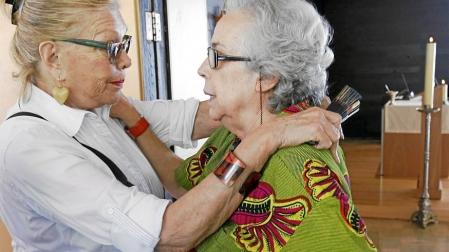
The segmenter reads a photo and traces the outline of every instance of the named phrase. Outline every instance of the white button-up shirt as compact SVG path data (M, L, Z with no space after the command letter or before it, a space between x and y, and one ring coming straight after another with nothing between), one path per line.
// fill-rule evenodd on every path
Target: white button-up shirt
M152 251L158 242L164 213L169 201L164 198L164 190L155 172L136 144L125 132L121 123L109 117L110 106L106 106L90 111L75 109L59 104L49 95L33 85L27 102L21 101L9 111L8 116L19 111L33 112L43 117L49 121L29 116L21 116L9 119L0 126L0 214L13 239L14 251ZM185 101L146 101L131 100L138 110L150 122L152 129L165 144L192 147L191 137L198 101L193 99ZM93 153L72 138L74 136L81 142L99 150L116 164L135 187L126 187L116 179L107 165Z

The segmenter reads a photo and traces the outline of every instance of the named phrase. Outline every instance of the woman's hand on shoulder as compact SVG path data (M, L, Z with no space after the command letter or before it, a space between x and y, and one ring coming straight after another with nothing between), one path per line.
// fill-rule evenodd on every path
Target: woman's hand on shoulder
M277 119L278 128L278 132L280 147L292 146L308 142L315 142L318 149L327 149L331 147L333 143L337 142L340 138L341 118L337 113L332 112L316 107L312 107L302 112L283 117Z
M139 112L137 110L128 100L124 95L121 95L121 96L117 102L111 106L110 115L111 118L116 118L121 120L129 127L131 127L136 124L139 120L141 116Z
M339 114L317 107L313 107L301 112L283 117L277 119L272 126L274 130L279 146L279 148L298 145L304 143L313 142L318 149L330 149L335 160L339 163L339 159L337 153L338 142L341 137L341 118Z

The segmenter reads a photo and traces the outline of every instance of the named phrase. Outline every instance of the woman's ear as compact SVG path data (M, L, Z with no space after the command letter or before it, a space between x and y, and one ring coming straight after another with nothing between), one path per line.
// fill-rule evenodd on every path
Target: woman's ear
M257 79L256 87L255 87L258 93L261 89L262 91L263 92L268 92L275 88L278 83L280 78L278 76L272 75L268 75L264 76L259 76Z
M59 68L59 62L56 43L52 41L44 41L39 44L39 52L41 59L42 64L51 69L58 68Z

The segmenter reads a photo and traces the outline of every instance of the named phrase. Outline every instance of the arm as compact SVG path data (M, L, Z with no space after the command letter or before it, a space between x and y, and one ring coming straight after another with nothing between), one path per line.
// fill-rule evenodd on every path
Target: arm
M243 139L234 152L237 157L247 164L247 168L233 187L228 188L212 174L174 203L167 208L164 217L160 240L158 245L159 249L190 248L196 246L204 239L211 234L224 223L238 206L243 198L238 192L242 182L246 179L251 170L259 171L273 152L280 148L297 144L316 139L320 142L319 148L329 148L333 142L338 140L338 132L332 125L326 115L338 125L339 115L319 109L314 109L302 115L295 116L295 120L281 118L273 123L268 123L254 131ZM284 125L280 130L280 125Z
M192 134L192 139L194 140L204 138L209 136L214 130L218 128L221 124L219 121L215 121L211 119L210 118L208 113L209 109L209 104L205 101L201 101L195 119L194 128Z
M30 127L28 123L19 123L21 130L9 131L15 136L7 140L8 147L1 150L2 167L7 170L1 172L2 179L9 182L1 186L2 193L8 193L8 199L1 199L0 205L10 204L11 208L6 212L2 211L2 215L8 216L15 223L14 230L20 233L23 227L30 225L30 220L22 217L26 215L35 218L45 218L50 223L57 223L75 230L73 234L67 234L69 238L81 234L96 243L112 245L121 251L152 251L158 242L164 213L170 201L138 191L135 187L129 188L117 181L107 165L98 160L97 156L69 137L62 130L55 130L48 122L41 120ZM63 234L59 235L56 228L50 226L46 232L51 235L52 239L61 239ZM11 191L7 189L11 183L17 190ZM3 133L2 142L5 138Z
M185 189L178 185L175 180L175 171L181 162L183 160L177 156L161 142L159 138L155 135L153 131L149 128L140 136L135 140L142 152L153 167L158 175L162 183L169 192L172 195L176 198L180 197L185 193ZM135 125L140 118L140 115L133 105L129 103L125 97L121 97L119 101L111 107L110 117L115 117L120 119L129 127Z
M237 207L243 198L238 191L245 180L252 171L259 171L272 153L282 147L295 145L310 141L319 141L318 148L328 148L339 139L338 129L340 122L340 118L337 114L317 108L313 108L293 116L279 118L258 128L245 137L233 153L248 166L232 187L225 186L214 174L210 175L194 188L168 207L165 213L158 248L162 250L177 249L186 249L194 247L220 227ZM167 164L171 166L179 165L179 160L171 162L163 161L163 155L170 159L170 155L145 153L158 172L166 173L161 180L165 179L170 182L172 187L177 187L174 177L175 166L167 168ZM153 145L157 138L150 138L146 132L136 139L139 145ZM138 118L135 113L133 118L120 117L127 123L137 122ZM117 116L116 110L111 110L111 116ZM157 163L159 167L155 166L155 159L161 159ZM121 113L126 116L132 113ZM143 151L152 149L146 147Z

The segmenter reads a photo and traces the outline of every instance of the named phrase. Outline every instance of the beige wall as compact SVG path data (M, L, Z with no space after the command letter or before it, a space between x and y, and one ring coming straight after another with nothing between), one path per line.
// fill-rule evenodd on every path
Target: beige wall
M5 13L0 12L0 39L4 43L0 43L0 57L2 62L0 65L0 74L1 78L0 83L0 122L3 118L7 108L15 101L19 90L19 85L12 77L12 73L15 68L9 53L9 43L6 41L10 41L14 30L14 26L10 24L10 20L3 14ZM0 251L4 252L12 251L11 245L10 238L4 226L0 220Z
M129 54L132 60L132 65L127 71L127 75L126 80L123 91L127 96L131 96L139 99L142 98L141 86L140 69L140 59L138 51L138 27L137 23L138 5L138 0L133 1L127 0L119 0L122 14L126 24L128 28L128 34L133 36L132 45L130 49Z
M4 13L0 10L0 42L0 57L1 61L0 68L0 76L2 76L0 82L0 122L2 121L8 108L15 102L18 96L20 85L17 81L12 78L12 72L16 69L9 53L9 43L14 32L15 26L11 25L10 21ZM137 33L136 17L137 9L137 0L133 1L125 0L119 0L122 14L128 27L128 34L133 35L133 42L129 53L133 63L130 69L128 69L126 81L123 92L127 95L137 98L141 98L141 89L138 51L137 40L138 42ZM10 237L0 221L0 252L7 252L12 251L10 244Z
M17 95L19 91L19 83L12 78L12 73L16 69L10 55L9 51L10 45L9 41L11 40L15 27L11 24L9 20L4 13L0 12L0 40L4 42L0 44L0 57L2 62L0 66L0 74L1 78L0 83L0 120L2 120L4 116L7 107L9 107L16 99Z

